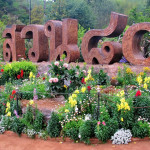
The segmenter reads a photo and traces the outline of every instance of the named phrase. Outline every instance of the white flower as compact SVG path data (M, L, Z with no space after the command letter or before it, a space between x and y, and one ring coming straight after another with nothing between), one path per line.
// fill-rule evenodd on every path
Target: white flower
M78 108L76 104L75 109L76 114L78 112Z
M78 137L81 138L81 134L79 133Z
M63 67L68 68L68 64L66 62L65 64L64 62Z
M86 116L85 114L85 121L90 120L91 120L91 114L87 114Z
M86 74L86 70L83 70L83 73Z
M54 65L59 66L59 62L57 60L54 64Z

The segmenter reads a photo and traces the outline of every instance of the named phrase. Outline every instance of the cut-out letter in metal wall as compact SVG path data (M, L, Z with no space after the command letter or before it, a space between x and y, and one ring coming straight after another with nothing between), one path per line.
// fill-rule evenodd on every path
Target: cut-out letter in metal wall
M146 58L145 59L141 50L141 45L140 47L141 40L143 36L146 32L150 32L150 24L149 22L145 22L143 23L139 23L131 26L125 33L123 37L122 45L123 53L126 59L131 63L135 65L150 65L150 57Z
M60 45L62 44L62 22L60 21L50 20L48 21L47 21L44 27L44 31L46 36L50 39L50 43L49 46L50 44L49 48L50 46L49 58L50 63L51 61L55 61L56 57L55 59L56 48Z
M78 35L78 21L75 19L64 19L62 25L62 43L61 45L57 47L56 51L56 55L55 56L56 60L60 60L61 55L64 54L66 55L66 57L65 61L68 62L75 62L78 58L79 60L80 54L80 53L79 49L77 45Z
M24 39L33 39L33 47L29 50L28 55L30 61L35 62L46 61L48 58L48 40L46 36L45 35L44 30L44 26L42 25L29 25L25 27L24 27L21 33L21 37Z
M103 44L105 45L101 47L103 48L97 48L99 40L104 37L109 37L109 38L118 36L122 33L126 26L127 22L127 16L122 14L117 14L119 13L112 12L111 15L111 17L109 25L106 29L94 29L87 32L84 36L82 42L82 47L81 45L82 53L83 57L85 62L89 64L110 64L116 62L120 60L122 56L122 51L121 46L119 43L115 42L108 42Z
M5 61L18 61L20 57L21 58L25 58L25 45L24 41L21 37L21 34L20 34L22 30L25 26L23 25L14 25L10 28L6 28L3 33L3 37L6 38L8 38L4 41L3 46L3 57Z

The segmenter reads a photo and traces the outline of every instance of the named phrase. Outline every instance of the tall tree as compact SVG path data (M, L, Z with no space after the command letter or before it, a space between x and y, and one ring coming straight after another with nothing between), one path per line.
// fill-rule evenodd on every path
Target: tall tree
M44 19L43 21L44 17L44 10L42 6L40 5L41 6L36 6L32 9L31 14L31 23L34 24L43 24Z

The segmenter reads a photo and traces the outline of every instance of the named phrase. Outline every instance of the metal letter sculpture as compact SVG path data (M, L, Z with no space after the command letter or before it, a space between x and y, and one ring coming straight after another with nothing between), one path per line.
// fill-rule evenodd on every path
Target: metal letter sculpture
M101 38L104 37L114 37L118 36L122 33L126 26L127 22L127 16L122 14L117 14L119 13L112 12L109 26L105 29L94 29L89 31L84 35L81 48L82 50L82 54L85 62L86 62L90 64L110 64L120 60L122 56L122 51L121 44L117 42L108 42L103 44L102 48L97 48L98 43Z
M56 60L55 56L56 50L57 47L62 44L62 22L60 21L50 20L45 24L44 29L45 34L49 39L50 37L50 42L49 46L50 44L50 49L49 60L50 62Z
M77 45L78 35L78 23L76 19L64 19L62 25L62 43L61 45L57 47L55 55L56 60L59 60L62 54L65 54L66 56L66 57L65 61L68 62L73 62L80 58L80 53L79 49Z
M6 28L3 33L3 37L6 38L8 38L4 41L3 46L3 57L5 61L18 61L20 57L21 58L25 58L25 44L23 39L21 39L21 35L20 34L22 30L25 26L23 25L14 25L10 28Z
M33 48L30 49L28 53L29 60L34 62L45 61L48 59L48 40L44 33L44 26L42 25L29 25L25 27L24 27L21 33L21 37L24 39L32 39L33 37Z
M135 65L150 65L150 57L148 58L144 58L141 50L140 45L141 39L146 32L150 32L150 23L148 22L144 22L146 23L139 23L132 26L126 31L123 37L122 45L123 53L126 59L131 63Z

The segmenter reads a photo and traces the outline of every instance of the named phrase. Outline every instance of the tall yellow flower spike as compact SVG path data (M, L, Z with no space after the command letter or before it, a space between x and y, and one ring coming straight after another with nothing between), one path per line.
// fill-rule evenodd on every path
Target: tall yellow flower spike
M138 82L140 86L142 82L142 77L140 76L137 77L137 82Z

